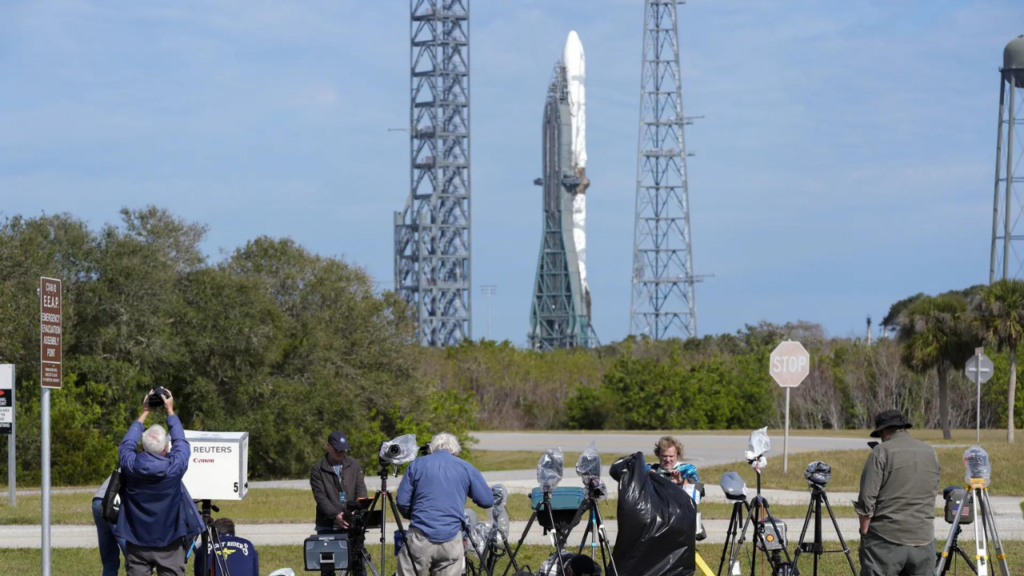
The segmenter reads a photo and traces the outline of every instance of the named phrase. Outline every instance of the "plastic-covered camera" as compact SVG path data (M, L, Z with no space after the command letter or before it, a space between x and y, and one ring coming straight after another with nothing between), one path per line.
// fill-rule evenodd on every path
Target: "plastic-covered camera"
M378 454L378 458L381 464L400 465L408 463L414 460L418 455L420 448L417 443L415 434L407 434L382 443Z
M810 463L807 467L804 474L809 486L816 486L824 488L830 480L831 474L831 468L828 464L818 461Z
M747 497L747 488L745 483L741 476L735 470L724 473L720 481L720 485L727 499L731 501L744 501Z

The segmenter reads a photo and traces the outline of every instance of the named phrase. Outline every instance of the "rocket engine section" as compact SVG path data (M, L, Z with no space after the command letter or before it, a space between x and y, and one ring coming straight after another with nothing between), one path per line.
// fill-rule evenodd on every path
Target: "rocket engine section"
M585 192L589 182L586 178L584 58L578 36L571 32L563 54L563 60L572 60L572 65L564 61L555 66L554 78L548 90L543 123L543 177L535 182L543 186L543 232L531 312L531 326L528 338L532 348L542 350L597 345L597 339L590 322L590 299L586 281Z

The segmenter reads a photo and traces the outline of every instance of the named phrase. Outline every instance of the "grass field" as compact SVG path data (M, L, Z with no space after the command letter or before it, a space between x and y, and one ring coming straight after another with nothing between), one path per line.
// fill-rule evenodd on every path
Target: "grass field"
M813 452L800 453L790 457L790 468L788 474L783 474L781 456L769 457L769 467L762 474L762 487L772 489L807 490L807 485L803 473L808 463L818 460L828 463L832 466L832 476L827 488L833 492L858 492L862 468L868 454L866 450ZM1020 457L1024 450L1021 446L1002 443L990 443L983 445L989 454L993 469L993 478L990 488L991 494L1003 496L1024 496L1024 462ZM936 449L942 471L940 488L951 485L962 485L964 481L964 467L962 463L963 448L941 448ZM732 470L738 472L752 488L756 483L756 475L745 463L706 467L699 470L702 480L709 485L717 484L723 473Z
M52 576L79 576L83 574L99 574L101 570L98 552L94 549L53 549L52 554ZM261 574L267 574L273 570L284 567L291 567L298 575L304 572L301 546L263 546L258 549ZM0 554L0 575L27 575L40 573L41 553L36 549L9 549ZM535 573L540 564L551 552L550 548L543 546L524 546L518 557L520 564L527 564ZM850 573L843 554L825 554L821 561L821 574L840 575ZM1024 542L1006 542L1007 559L1012 573L1024 565ZM717 570L722 548L719 544L698 545L697 550L713 571ZM379 563L379 546L370 546L369 551L375 563ZM392 574L395 566L393 555L388 551L387 573ZM850 542L854 563L859 567L857 560L857 542ZM806 556L800 563L802 567L809 567L810 557ZM826 543L826 548L832 550L837 549L838 543ZM504 570L505 562L499 562L497 574ZM186 574L191 574L193 569L191 563L186 569ZM964 573L970 573L962 564L959 569Z
M553 433L566 434L591 435L595 436L627 434L695 436L708 435L749 436L750 430L666 430L660 431L614 430L579 430L537 431L527 430L489 431L480 432L506 432L540 434L549 434ZM944 440L941 429L921 429L913 428L912 432L915 438L934 443L975 444L976 434L975 429L962 429L952 430L952 440ZM851 438L862 438L868 441L871 430L864 429L844 430L795 430L791 429L790 434L794 436L804 436ZM983 444L994 442L1006 442L1006 429L981 429L981 440ZM783 429L768 429L769 435L783 435Z
M803 474L806 464L818 460L832 465L832 477L828 489L835 492L858 492L861 470L869 452L866 445L864 450L802 452L790 455L790 472L783 475L781 454L769 453L769 465L762 477L763 488L796 490L808 489ZM1019 456L1024 447L997 442L990 442L982 444L988 452L993 466L993 480L990 491L994 495L1024 495L1024 463ZM473 452L473 462L483 471L534 469L541 453L525 451L478 451ZM937 447L942 471L940 487L962 484L964 468L962 463L963 447ZM740 473L751 487L756 486L756 475L743 462L702 468L698 471L702 480L709 486L715 486L724 472L734 470ZM580 453L566 452L563 457L567 467L574 466ZM621 455L602 454L602 463L609 464ZM657 460L651 453L644 456L649 463Z

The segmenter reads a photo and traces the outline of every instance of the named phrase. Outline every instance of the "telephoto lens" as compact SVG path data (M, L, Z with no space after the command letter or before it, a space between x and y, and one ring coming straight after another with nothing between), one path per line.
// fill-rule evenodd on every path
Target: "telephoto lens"
M394 457L398 457L401 453L401 447L396 444L389 445L387 450L389 456Z

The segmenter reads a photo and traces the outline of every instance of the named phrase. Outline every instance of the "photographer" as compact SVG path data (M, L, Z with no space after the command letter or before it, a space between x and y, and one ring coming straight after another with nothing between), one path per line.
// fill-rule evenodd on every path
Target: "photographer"
M658 440L654 448L654 454L659 458L659 462L648 467L650 471L666 477L676 485L696 485L699 481L696 467L691 464L682 463L678 461L683 455L683 445L672 436L664 436Z
M316 504L315 526L317 534L344 532L350 527L344 516L348 503L368 497L362 469L358 461L346 454L350 449L345 434L340 431L334 431L328 437L325 456L311 468L310 484Z
M196 553L195 568L195 576L201 574L201 568L207 561L207 555L212 552L220 556L220 561L214 563L214 572L208 576L222 576L221 563L225 565L227 573L231 576L259 576L259 566L257 550L251 541L235 536L235 526L232 520L225 518L219 518L213 522L213 527L216 531L220 541L216 543L210 541L207 550L198 549Z
M458 440L450 433L439 433L430 441L430 455L413 460L402 479L397 494L397 505L402 516L411 520L405 543L399 553L398 576L460 576L462 569L462 559L465 552L462 539L464 513L467 496L481 508L491 508L494 504L492 492L479 470L457 457L461 450Z
M888 410L876 416L876 428L870 435L874 438L881 438L881 443L874 447L865 464L860 481L860 492L854 506L860 520L861 545L859 552L862 576L884 576L890 574L930 575L935 570L934 502L940 478L940 468L935 450L931 445L912 438L906 430L912 426L898 410Z
M155 568L161 576L183 576L185 571L185 551L189 540L203 530L204 524L194 503L183 483L183 477L188 467L190 451L180 420L174 413L173 395L167 389L155 388L144 398L141 414L128 430L119 447L122 486L120 491L121 505L114 531L116 536L125 540L126 572L128 576L150 576ZM154 425L143 432L143 426L153 407L161 404L166 410L170 435L161 425ZM144 451L136 452L140 439Z

